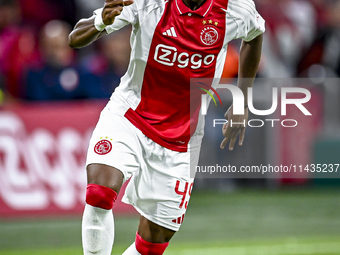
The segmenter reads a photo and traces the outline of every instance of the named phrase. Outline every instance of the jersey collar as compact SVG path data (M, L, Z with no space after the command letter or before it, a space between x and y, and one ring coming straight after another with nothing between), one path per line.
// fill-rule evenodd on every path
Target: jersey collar
M183 0L175 0L177 9L178 10L180 15L188 13L194 13L199 15L203 17L205 17L211 9L213 4L213 0L206 0L206 2L196 10L194 11L192 10L184 4Z

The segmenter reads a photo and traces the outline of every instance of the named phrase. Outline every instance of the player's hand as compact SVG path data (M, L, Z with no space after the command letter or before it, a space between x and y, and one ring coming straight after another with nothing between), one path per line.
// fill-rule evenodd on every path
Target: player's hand
M109 25L113 24L114 20L116 16L120 15L123 10L123 7L126 6L133 4L134 0L105 0L105 3L103 8L102 15L103 22L105 25Z
M225 117L228 121L228 123L225 123L222 128L222 132L224 136L225 137L220 146L221 149L225 149L224 148L229 141L229 150L233 150L236 141L238 136L239 136L239 146L242 146L244 140L246 127L247 126L248 118L248 108L245 108L245 112L244 115L234 115L233 112L233 106L231 106L225 114ZM233 124L231 124L231 120L232 122ZM242 124L244 123L245 125Z

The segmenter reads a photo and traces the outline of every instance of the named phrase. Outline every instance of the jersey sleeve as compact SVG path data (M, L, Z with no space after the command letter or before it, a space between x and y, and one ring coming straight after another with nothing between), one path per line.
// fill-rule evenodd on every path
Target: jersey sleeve
M237 30L234 39L242 39L246 41L251 41L259 35L265 32L265 21L257 11L253 0L229 0L228 8L228 12L234 23L236 23Z
M109 25L105 28L106 32L109 34L120 29L129 24L133 24L132 25L136 23L137 16L137 12L135 10L135 2L134 4L124 7L122 12L120 15L116 16L113 24ZM103 8L100 8L94 11L94 15L101 15Z

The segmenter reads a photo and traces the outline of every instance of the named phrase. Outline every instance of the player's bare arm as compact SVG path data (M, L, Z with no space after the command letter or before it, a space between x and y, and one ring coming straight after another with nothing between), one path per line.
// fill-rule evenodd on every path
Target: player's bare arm
M82 19L78 22L73 30L69 36L69 43L70 47L75 48L81 48L86 46L90 44L102 36L106 34L105 29L101 31L96 28L95 23L95 16L86 19ZM120 15L124 7L133 4L134 0L105 0L102 13L102 25L105 26L113 24L116 16Z
M258 68L261 56L262 44L263 38L262 34L257 37L251 41L247 42L243 40L240 52L239 77L238 83L238 87L242 90L244 96L245 114L243 115L233 115L233 106L231 106L225 114L225 117L228 121L228 123L224 124L222 128L222 132L225 137L220 146L222 150L227 144L229 141L229 150L233 150L236 140L239 135L239 146L243 146L242 145L244 141L247 119L248 121L248 108L247 106L248 88L252 87ZM234 124L232 127L230 124L232 119L232 123L245 123L245 125L241 124Z

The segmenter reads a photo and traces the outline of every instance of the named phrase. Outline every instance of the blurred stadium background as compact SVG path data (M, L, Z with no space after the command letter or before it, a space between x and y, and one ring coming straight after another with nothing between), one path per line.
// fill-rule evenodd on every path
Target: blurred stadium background
M0 255L61 254L81 254L81 216L84 204L84 188L86 184L84 162L89 137L101 111L128 65L130 27L109 36L82 50L73 50L68 47L67 35L78 19L91 15L92 11L103 4L103 0L0 0ZM340 83L340 0L255 0L258 10L267 21L262 60L255 88L254 105L260 109L268 109L271 104L271 87L305 87L312 93L312 98L306 105L313 115L307 118L295 107L288 108L286 119L295 119L299 123L296 128L286 129L278 125L273 128L267 125L262 128L247 128L245 144L231 152L217 148L222 138L219 130L211 127L212 119L222 117L225 109L210 107L206 120L207 125L199 164L230 164L238 167L242 165L277 165L340 164ZM339 173L334 173L326 178L322 175L304 171L300 173L238 176L234 179L227 175L217 178L202 176L196 180L193 193L183 226L174 238L165 254L196 255L202 254L265 255L340 254L340 184ZM115 213L116 235L113 254L121 254L133 241L138 222L138 216L131 207L118 202L114 209ZM223 77L231 81L237 74L239 40L230 45ZM225 105L230 104L230 96L221 91ZM278 110L270 118L282 119Z

